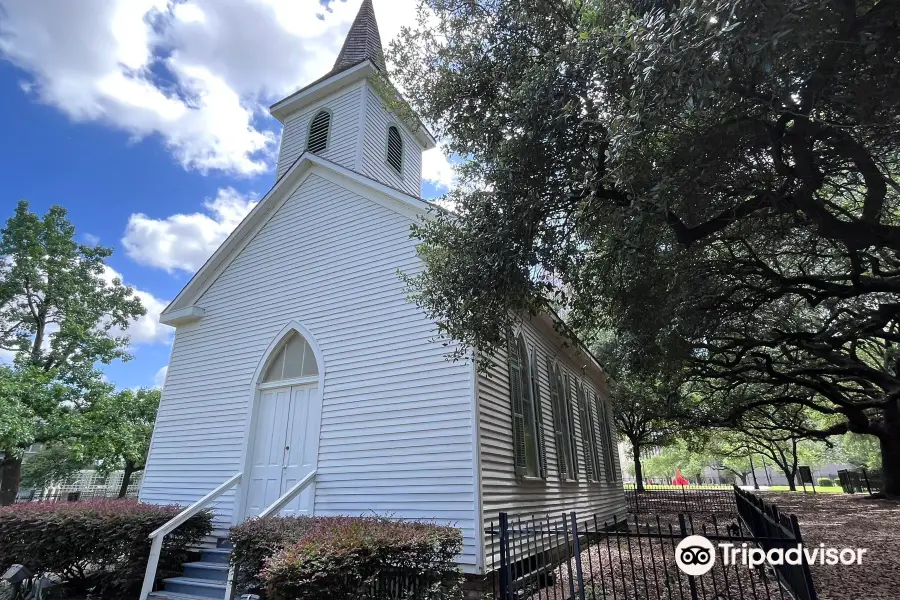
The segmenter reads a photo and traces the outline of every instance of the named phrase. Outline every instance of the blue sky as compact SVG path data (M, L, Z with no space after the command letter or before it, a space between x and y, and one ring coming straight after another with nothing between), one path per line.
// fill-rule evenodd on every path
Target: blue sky
M153 386L169 359L172 330L155 322L159 312L272 184L281 125L265 113L265 107L329 70L361 1L303 0L0 0L0 216L5 222L19 199L26 198L39 214L55 203L66 207L82 241L96 241L115 250L108 266L139 291L150 313L131 328L133 361L106 366L106 376L120 387ZM385 45L404 24L412 24L415 0L376 0L375 5ZM423 197L434 198L449 186L453 176L440 151L431 151L424 162Z

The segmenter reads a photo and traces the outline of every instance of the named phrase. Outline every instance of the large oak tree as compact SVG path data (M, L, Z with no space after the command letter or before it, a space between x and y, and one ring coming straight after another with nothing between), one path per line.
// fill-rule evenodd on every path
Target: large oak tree
M428 269L415 283L417 300L440 322L445 334L487 353L503 345L503 333L518 313L539 311L549 302L565 308L571 323L583 331L614 327L682 362L698 378L732 388L766 389L765 395L722 408L733 420L761 405L802 406L836 418L832 425L804 432L820 438L851 431L879 438L888 493L900 495L900 331L900 183L900 0L699 0L665 3L606 0L426 0L420 27L406 31L392 47L397 77L413 105L464 160L460 187L448 196L456 214L440 214L417 228Z
M6 454L0 462L0 505L13 502L19 486L23 450L33 443L45 443L72 437L72 417L109 393L109 385L102 381L98 366L119 359L128 359L128 337L121 332L146 311L133 291L116 277L109 281L104 260L113 252L110 248L76 243L74 227L62 207L53 206L42 217L31 212L27 202L21 200L0 233L0 348L15 357L13 364L0 366L0 449Z

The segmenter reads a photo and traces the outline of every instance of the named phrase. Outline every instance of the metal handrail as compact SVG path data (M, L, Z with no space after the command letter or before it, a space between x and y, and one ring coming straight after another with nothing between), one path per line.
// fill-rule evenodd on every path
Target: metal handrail
M147 600L152 590L155 579L164 538L168 534L192 517L199 513L204 507L239 483L242 477L242 473L237 473L205 496L185 509L165 524L153 532L148 536L152 541L150 553L139 600Z
M302 479L272 504L260 513L258 517L262 519L278 512L314 481L317 471L315 469Z
M311 484L315 479L317 471L315 469L302 479L279 498L259 514L257 518L265 518L277 513L292 500ZM225 600L231 600L234 578L234 566L232 565L229 570L226 587Z

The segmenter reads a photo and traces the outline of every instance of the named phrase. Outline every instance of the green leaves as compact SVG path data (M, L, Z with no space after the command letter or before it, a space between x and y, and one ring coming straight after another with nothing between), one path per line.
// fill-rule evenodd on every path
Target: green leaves
M65 585L69 594L83 594L91 589L100 598L135 597L140 588L150 552L151 541L148 535L180 513L180 507L147 505L131 500L92 500L73 503L32 503L0 508L0 568L4 571L13 564L22 564L35 573L48 574ZM180 572L189 555L188 548L197 544L211 531L212 514L206 510L190 519L166 537L159 564L158 578L170 577Z
M18 353L18 359L48 370L55 368L74 370L81 366L108 363L117 358L128 358L126 338L111 336L113 327L126 328L131 320L144 314L145 310L131 288L122 285L118 279L107 281L104 259L111 255L111 249L79 244L74 241L75 231L62 207L53 206L43 218L30 212L26 201L20 201L14 213L0 234L0 348Z
M110 276L104 260L112 254L112 249L80 244L75 241L75 230L62 207L54 206L42 217L31 212L23 199L0 232L0 349L14 353L14 364L0 366L0 448L14 455L32 443L77 439L80 434L77 418L83 409L111 392L112 386L103 382L97 365L128 358L128 338L118 333L146 311L132 289ZM9 502L15 490L6 489L0 501Z
M900 343L900 115L900 27L890 3L859 2L855 11L844 11L834 2L703 0L677 3L611 2L550 3L528 0L497 3L443 0L426 3L435 15L392 47L400 58L395 75L411 93L410 102L467 161L460 170L462 185L445 199L458 209L417 227L426 270L410 278L413 297L440 326L458 358L471 347L488 356L503 345L503 333L514 318L553 306L581 333L606 329L627 333L627 343L664 362L683 366L697 379L736 393L726 397L738 408L758 385L767 389L764 398L783 398L842 420L816 430L823 435L851 430L888 440L900 437L900 420L891 402L900 386L900 370L895 349Z

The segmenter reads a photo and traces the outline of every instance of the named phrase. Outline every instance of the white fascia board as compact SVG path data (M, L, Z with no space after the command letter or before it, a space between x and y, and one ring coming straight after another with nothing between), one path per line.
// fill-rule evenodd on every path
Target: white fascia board
M271 106L269 110L272 116L283 123L287 116L319 100L335 93L341 89L367 77L371 74L377 72L377 68L368 60L354 67L348 69L285 98Z
M175 327L199 320L205 315L205 310L197 306L189 306L181 309L170 311L165 311L160 315L159 320L161 324Z

